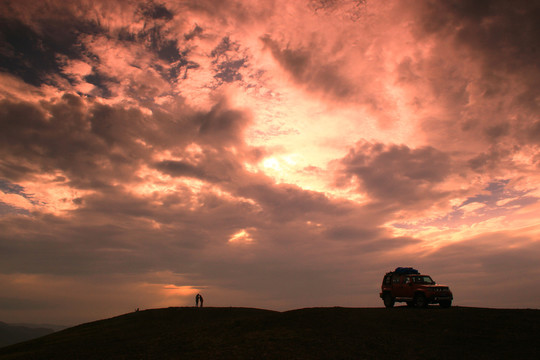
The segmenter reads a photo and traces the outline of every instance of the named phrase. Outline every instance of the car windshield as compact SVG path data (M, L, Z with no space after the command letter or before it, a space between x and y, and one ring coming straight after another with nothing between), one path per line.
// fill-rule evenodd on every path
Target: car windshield
M435 283L431 278L430 276L417 276L413 277L415 283L428 284L435 284Z

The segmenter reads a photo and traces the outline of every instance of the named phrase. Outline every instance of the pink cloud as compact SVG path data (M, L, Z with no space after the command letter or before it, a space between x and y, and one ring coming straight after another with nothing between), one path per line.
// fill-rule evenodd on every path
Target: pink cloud
M537 91L539 78L535 57L537 22L528 2L493 1L483 7L467 1L442 2L422 1L304 1L224 1L105 2L45 3L10 1L2 3L2 61L0 65L0 229L0 280L11 296L0 296L0 304L18 305L0 313L5 320L26 322L25 313L43 321L86 321L139 307L190 305L194 289L204 291L206 300L216 306L238 305L282 309L310 306L382 306L376 289L384 273L397 266L415 266L455 288L456 305L534 307L531 301L494 295L509 286L508 273L526 280L510 284L516 292L525 292L538 277L537 254L538 169L540 161ZM90 300L98 304L87 319L78 315ZM105 291L110 294L107 301L94 295Z

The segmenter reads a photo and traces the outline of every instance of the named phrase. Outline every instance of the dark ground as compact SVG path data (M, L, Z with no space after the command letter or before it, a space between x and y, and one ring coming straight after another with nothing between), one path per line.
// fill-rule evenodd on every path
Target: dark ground
M81 325L33 340L0 349L0 359L142 359L537 359L540 352L540 310L509 310L453 307L449 309L432 308L418 309L399 307L391 309L377 308L336 308L312 308L281 312L247 308L172 308L147 310Z

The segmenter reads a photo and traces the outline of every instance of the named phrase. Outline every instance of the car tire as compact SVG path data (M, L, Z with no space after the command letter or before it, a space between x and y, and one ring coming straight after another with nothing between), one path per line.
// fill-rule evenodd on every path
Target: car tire
M443 308L447 308L451 307L451 305L452 301L450 300L447 300L439 302L440 307Z
M394 306L395 302L395 301L391 294L387 293L388 294L385 294L383 299L385 307L387 308L391 308Z
M417 308L423 308L427 307L427 300L424 294L420 293L418 294L416 294L414 298L414 306Z

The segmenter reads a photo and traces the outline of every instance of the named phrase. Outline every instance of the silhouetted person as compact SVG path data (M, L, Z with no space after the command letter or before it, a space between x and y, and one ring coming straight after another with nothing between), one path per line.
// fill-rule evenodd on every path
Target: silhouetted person
M201 295L199 294L197 294L195 299L196 301L196 307L198 307L199 303L200 298L201 300Z
M203 299L202 295L199 295L200 305L201 309L203 306Z

